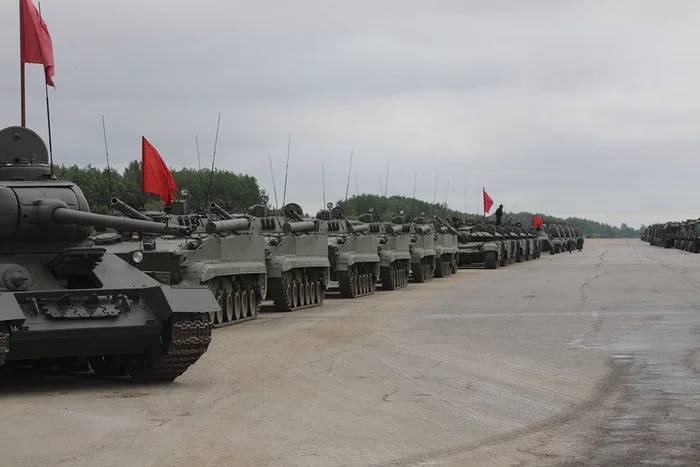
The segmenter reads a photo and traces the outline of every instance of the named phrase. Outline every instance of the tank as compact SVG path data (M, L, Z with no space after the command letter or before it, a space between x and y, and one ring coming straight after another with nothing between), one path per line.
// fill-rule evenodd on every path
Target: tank
M302 209L296 203L288 203L283 208L282 216L271 216L266 205L267 201L265 196L262 204L251 207L249 213L251 222L250 231L264 240L266 260L268 298L272 300L277 311L286 312L323 305L330 278L330 263L327 255L328 247L328 237L314 220L304 219Z
M191 231L189 236L162 235L156 236L126 231L118 235L99 234L92 241L127 260L133 251L139 251L144 259L136 266L150 276L162 283L176 289L188 290L194 287L206 287L215 299L219 307L209 315L214 327L222 327L255 319L266 296L267 286L264 239L248 231L252 220L246 217L236 218L222 216L219 206L212 202L210 215L189 212L187 205L187 191L183 190L181 199L174 201L166 212L147 215L133 210L116 198L112 200L112 206L128 215L150 217Z
M390 222L384 222L377 214L371 211L360 216L360 221L369 225L370 232L378 236L378 251L380 262L379 280L383 290L394 290L406 287L410 274L411 257L409 236L403 232L403 225Z
M86 199L79 187L72 182L56 180L51 174L46 146L36 133L27 128L9 127L0 131L0 233L0 310L0 365L11 366L29 365L69 372L93 372L101 376L118 376L140 381L172 381L184 372L207 350L211 337L211 325L208 313L216 309L216 303L205 289L177 290L162 284L142 272L135 266L142 259L139 252L131 252L128 262L87 240L94 226L142 231L183 237L189 235L189 229L141 219L131 219L91 213Z
M459 266L467 266L475 264L484 264L485 269L496 269L500 266L502 251L502 247L496 239L495 235L487 230L485 223L466 223L455 217L451 218L451 224L457 232L458 238L458 251L459 249L458 262Z
M395 216L395 222L400 221L404 227L404 232L410 234L411 248L411 276L416 283L422 283L433 279L435 272L435 263L436 255L435 246L434 229L432 225L426 223L425 215L423 212L419 217L415 218L412 222L408 222L403 216Z
M331 280L337 281L341 297L346 298L353 298L375 293L380 270L379 243L379 237L377 233L371 232L368 224L360 222L352 222L346 219L343 213L330 202L325 210L319 211L316 216L320 230L328 236L327 253L330 264L330 276Z
M458 244L458 236L457 231L453 228L444 219L434 215L433 224L435 231L434 238L436 255L435 268L435 277L440 278L447 277L457 272L459 251Z

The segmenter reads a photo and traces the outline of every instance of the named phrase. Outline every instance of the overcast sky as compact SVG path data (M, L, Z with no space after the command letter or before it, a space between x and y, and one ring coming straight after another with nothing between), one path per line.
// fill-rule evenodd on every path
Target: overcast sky
M561 216L581 216L615 224L638 224L700 216L700 65L696 48L700 41L700 2L667 0L537 1L296 0L292 1L185 0L44 0L41 11L54 41L56 90L50 89L55 160L64 164L105 165L100 115L106 118L111 162L119 168L140 157L140 136L145 135L172 168L197 167L195 134L199 135L202 163L210 165L218 112L222 113L216 166L256 176L262 187L273 193L267 154L271 151L281 203L288 134L292 135L287 198L311 212L322 206L321 160L325 161L327 199L334 201L344 197L350 152L355 150L350 192L367 193L378 193L389 162L388 192L410 196L418 170L417 197L431 202L438 176L437 201L474 212L482 187L507 209L539 211ZM0 3L0 122L3 127L20 123L18 1ZM27 65L28 125L46 136L42 66Z

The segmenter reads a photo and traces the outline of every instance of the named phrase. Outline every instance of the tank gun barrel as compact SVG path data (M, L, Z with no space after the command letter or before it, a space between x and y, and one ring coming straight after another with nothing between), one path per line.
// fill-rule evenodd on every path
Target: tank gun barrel
M435 221L447 229L450 233L455 235L459 235L459 232L451 225L445 220L441 218L438 216L434 216Z
M153 221L153 219L140 212L132 207L125 203L121 200L115 197L111 198L111 204L113 208L127 215L132 218L147 221Z
M233 216L230 214L224 209L216 203L215 202L211 202L210 204L210 208L209 208L211 212L218 215L224 219L228 220L233 219Z
M316 230L317 226L315 222L306 220L308 221L300 221L286 222L283 226L283 232L287 234L291 233L300 232L307 232L311 231Z
M427 225L414 225L415 230L417 234L425 235L430 234L432 230L431 226Z
M386 225L386 233L394 235L401 234L403 231L403 226L401 225Z
M122 230L171 235L189 235L190 229L179 226L170 226L159 222L134 219L92 213L74 210L69 208L59 201L59 202L46 203L42 210L42 217L46 223L87 225L107 227Z
M366 232L370 230L370 226L368 224L362 223L355 223L351 224L348 224L348 230L353 233L357 233Z
M208 234L213 234L211 233L229 232L246 229L250 226L250 222L247 218L238 218L234 219L232 218L224 220L208 222L205 227Z

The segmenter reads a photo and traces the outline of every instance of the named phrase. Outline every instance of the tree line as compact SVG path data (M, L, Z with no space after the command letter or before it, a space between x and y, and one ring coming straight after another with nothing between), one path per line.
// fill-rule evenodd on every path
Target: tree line
M89 165L85 167L59 165L54 168L57 179L73 181L81 188L87 199L93 212L106 213L110 211L110 199L116 196L134 207L150 210L160 210L164 205L157 196L141 193L142 173L140 161L133 161L121 172L114 169L99 168ZM205 208L205 203L209 200L224 204L231 212L246 212L248 207L258 203L265 191L260 188L255 177L226 170L219 170L183 168L179 170L170 170L179 190L187 189L190 208ZM483 215L468 213L448 208L444 203L432 203L404 196L383 197L371 194L360 194L335 203L349 218L354 219L371 209L385 220L390 220L393 215L402 212L409 219L423 215L429 217L436 215L446 218L455 216L462 219L473 220L483 219ZM565 222L578 227L587 238L632 238L638 236L638 231L623 223L620 227L576 217L563 218L528 212L504 213L504 220L520 221L524 225L531 225L533 215L537 215L550 222ZM493 214L486 217L493 223L495 218Z
M468 220L483 220L483 215L466 213L448 208L444 203L431 203L403 196L393 196L385 198L377 195L365 194L349 197L347 201L341 200L336 204L348 218L354 218L372 209L384 219L389 220L392 215L402 211L410 218L422 215L429 217L436 215L443 217L457 217ZM619 227L582 218L574 217L563 218L537 213L523 211L518 213L510 212L505 212L503 218L504 222L511 218L513 223L520 222L524 225L531 226L534 214L548 222L564 222L578 227L586 238L634 238L639 236L639 231L623 223ZM495 214L490 214L485 218L490 222L495 222Z
M84 167L59 165L54 168L56 177L60 180L70 180L80 187L87 199L93 212L106 213L110 211L110 199L116 196L134 207L149 210L161 210L164 203L155 195L142 193L142 170L140 161L132 161L121 173L114 169L109 170L90 166ZM180 170L170 169L178 190L187 189L188 202L191 208L204 207L207 200L229 204L228 209L237 212L245 212L249 206L260 202L260 197L265 193L260 188L255 177L224 170L194 169L184 168ZM176 192L176 199L181 196Z

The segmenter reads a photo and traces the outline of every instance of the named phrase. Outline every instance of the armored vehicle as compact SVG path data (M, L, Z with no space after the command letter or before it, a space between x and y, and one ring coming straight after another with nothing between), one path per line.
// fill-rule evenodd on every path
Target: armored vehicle
M351 222L347 220L341 210L329 202L326 209L318 212L316 218L322 232L328 235L328 241L327 252L330 263L330 272L331 280L337 281L341 297L346 298L352 298L375 293L380 270L379 243L379 236L375 233L371 232L368 224L360 222Z
M661 245L665 248L672 248L678 238L680 224L677 222L667 222L661 229L660 238L661 236Z
M425 222L424 214L420 214L422 216L415 218L412 222L408 222L403 215L394 216L394 222L403 224L403 231L409 235L411 244L410 248L411 252L411 276L416 283L421 283L430 280L434 277L436 252L435 245L434 231L433 227Z
M211 326L208 313L216 309L216 302L206 289L177 290L161 284L135 267L142 259L141 251L134 251L128 262L86 241L94 226L171 235L187 235L190 230L149 221L129 219L91 213L86 199L79 187L72 182L56 180L51 173L47 148L39 136L28 128L10 127L0 131L0 225L0 302L0 364L7 366L27 364L69 371L92 371L103 376L127 376L134 380L171 381L181 374L207 350L211 337Z
M211 319L215 327L219 327L239 323L256 318L267 290L264 237L249 233L251 220L244 217L235 219L212 202L211 216L190 213L187 206L186 193L183 189L183 199L173 202L166 213L151 213L158 221L192 230L191 236L185 238L173 235L152 235L128 232L124 235L101 234L94 237L94 242L126 259L138 250L143 258L137 267L161 283L180 289L207 287L216 299L219 309L211 313ZM151 217L134 209L114 197L111 205L129 216L145 220Z
M686 226L686 241L685 250L691 252L696 253L700 252L700 219L695 219L689 221Z
M411 261L410 240L408 234L404 233L402 224L383 222L377 214L371 211L360 216L359 221L368 224L370 228L369 232L377 235L379 243L378 250L380 261L380 269L379 278L383 290L395 290L406 286L409 278Z
M434 236L436 256L435 277L440 278L449 276L457 272L459 251L458 244L458 233L449 223L435 215L433 222L435 232Z
M467 224L462 222L456 218L452 218L452 224L458 232L459 266L467 266L473 264L484 263L485 269L496 269L500 266L502 250L502 246L496 239L495 235L487 230L485 224Z
M265 239L268 297L274 301L275 310L282 312L288 312L322 305L330 282L330 263L327 256L328 236L319 228L320 224L312 220L304 219L302 209L296 203L288 203L283 207L282 216L271 216L267 207L267 198L263 197L263 203L250 208L251 231Z

